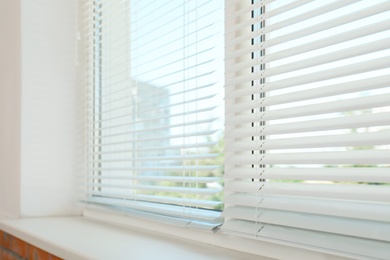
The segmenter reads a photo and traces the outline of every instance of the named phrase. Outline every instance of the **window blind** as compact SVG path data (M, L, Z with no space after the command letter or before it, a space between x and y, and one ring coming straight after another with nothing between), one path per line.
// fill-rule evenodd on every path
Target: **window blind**
M220 224L222 157L221 153L223 118L223 59L223 1L186 1L96 0L86 2L84 7L86 48L86 78L89 88L88 161L86 186L87 194L85 201L89 204L100 204L114 209L173 224L210 229Z
M269 239L308 246L316 249L343 252L355 257L368 257L388 259L390 251L390 88L390 1L259 1L226 1L227 30L226 63L226 110L225 189L224 232L259 239Z

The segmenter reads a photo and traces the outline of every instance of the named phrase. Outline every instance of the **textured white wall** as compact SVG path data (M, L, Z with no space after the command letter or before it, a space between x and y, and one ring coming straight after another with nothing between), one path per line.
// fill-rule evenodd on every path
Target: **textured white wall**
M81 146L77 142L78 129L79 125L77 121L80 110L76 106L81 103L77 100L78 94L76 56L77 46L76 33L77 26L76 19L76 2L72 0L22 0L21 10L22 54L22 118L21 141L21 216L47 216L77 214L76 204L77 160Z
M79 137L82 119L79 115L80 93L77 83L77 74L76 57L77 45L76 34L77 28L75 0L0 0L0 81L0 217L72 215L81 214L77 206L77 175L82 147L82 142Z
M21 94L21 81L20 32L20 0L0 0L0 102L0 216L15 217L20 216L20 118L21 112L20 108Z

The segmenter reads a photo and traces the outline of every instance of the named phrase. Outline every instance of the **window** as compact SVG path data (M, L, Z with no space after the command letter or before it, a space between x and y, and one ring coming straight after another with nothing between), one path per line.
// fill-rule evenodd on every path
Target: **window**
M86 5L86 77L90 95L88 145L87 202L100 204L169 223L210 229L221 225L221 232L258 239L269 239L351 254L361 257L387 258L390 242L390 83L390 1L308 1L304 0L198 1L123 1L95 0Z
M260 239L273 239L355 254L361 256L388 257L390 222L390 146L390 83L389 70L390 40L389 23L390 1L252 1L232 1L227 7L227 47L225 180L225 222L222 227L225 232Z
M121 1L95 0L87 7L89 12L90 35L93 42L88 53L90 66L87 70L91 99L90 116L88 181L88 202L108 205L138 214L181 225L213 228L220 223L222 167L221 148L223 136L223 43L223 1Z

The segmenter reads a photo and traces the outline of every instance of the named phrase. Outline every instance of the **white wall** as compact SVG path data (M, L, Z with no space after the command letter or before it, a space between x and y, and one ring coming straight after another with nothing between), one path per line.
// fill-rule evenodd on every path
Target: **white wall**
M82 143L79 137L81 133L81 117L77 115L81 110L77 107L82 104L79 99L80 93L77 83L76 53L77 49L76 31L77 27L76 16L76 0L20 0L20 6L13 0L0 0L0 30L3 36L8 29L10 35L17 34L13 38L13 42L0 43L0 51L7 47L11 50L4 59L0 58L0 100L1 104L0 125L6 127L0 133L0 162L7 161L6 166L0 166L0 216L48 216L81 214L77 206L76 192L78 165ZM10 62L12 67L3 68ZM9 20L4 23L4 18ZM19 62L14 61L18 57Z
M78 115L77 103L76 44L76 9L75 2L71 0L22 0L21 12L22 16L22 93L21 170L22 174L21 189L21 212L22 216L62 215L76 212L75 205L77 201L76 193L77 159L78 152L77 141L77 121Z
M20 114L21 75L20 64L20 0L0 0L0 30L1 34L0 41L0 216L19 216L20 212Z

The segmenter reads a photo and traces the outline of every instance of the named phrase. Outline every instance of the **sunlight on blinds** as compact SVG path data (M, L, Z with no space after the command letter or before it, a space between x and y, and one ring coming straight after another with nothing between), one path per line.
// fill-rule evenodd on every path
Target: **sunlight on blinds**
M87 71L90 76L91 116L88 186L88 202L154 214L156 219L168 218L170 222L182 225L206 225L212 227L221 222L218 218L222 204L221 199L222 183L220 178L222 174L223 101L223 1L122 1L96 0L93 5L92 20L93 50L89 51L93 70Z
M346 252L362 256L384 257L390 245L390 173L390 76L390 1L302 1L293 1L242 1L232 1L227 8L228 28L235 28L227 33L227 62L232 65L227 68L226 83L226 131L225 222L222 228L226 232L257 238L268 238Z

